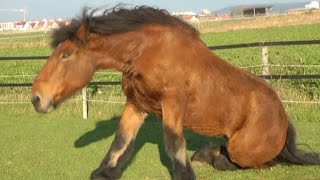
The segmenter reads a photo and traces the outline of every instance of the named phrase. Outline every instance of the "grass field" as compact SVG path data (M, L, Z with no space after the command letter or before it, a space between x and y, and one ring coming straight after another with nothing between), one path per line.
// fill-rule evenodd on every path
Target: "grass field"
M34 112L31 104L0 104L0 179L88 179L90 172L97 167L111 144L117 125L118 118L121 113L123 105L107 103L89 102L89 120L82 120L81 101L68 101L51 114L47 115L41 115ZM170 179L171 166L169 160L165 154L162 142L162 134L161 121L151 115L146 121L138 135L135 147L135 156L131 161L124 172L122 179ZM297 40L320 39L320 24L307 25L240 31L201 34L201 36L208 46L250 42L291 40ZM248 170L232 172L221 172L214 170L209 166L193 166L199 179L320 179L320 168L316 166L305 167L277 165L271 168L260 170ZM298 141L302 149L320 152L320 104L284 104L297 130ZM49 55L51 50L48 45L49 36L29 37L25 38L20 34L18 39L13 36L0 36L0 56L20 56ZM320 64L319 52L319 45L306 46L282 47L270 48L270 63L275 64L298 64L315 65ZM320 80L302 80L300 81L270 81L283 99L305 100L320 101ZM0 65L0 82L31 82L34 76L25 76L36 74L45 61L2 61ZM215 52L231 63L237 66L260 65L260 48L247 48L245 49L223 50ZM97 89L90 87L90 98L100 100L124 101L120 87L99 87ZM29 102L29 88L0 88L0 102L7 101L18 101ZM222 139L210 139L198 136L186 130L187 147L189 158L198 147L210 141L217 143L224 143ZM272 68L271 73L302 74L319 74L319 68ZM99 73L93 79L98 80L107 80L118 81L122 77L118 74L108 73L110 74ZM260 69L254 68L246 70L256 73L260 73ZM26 75L15 77L11 75ZM74 98L79 98L77 94ZM31 36L36 34L27 34Z
M98 166L105 153L112 141L117 124L117 116L121 111L121 105L112 105L94 106L95 109L105 109L102 115L95 115L87 120L82 120L80 110L81 108L80 103L73 105L72 111L68 104L60 108L55 112L49 115L41 115L34 113L31 105L8 106L4 109L1 109L0 137L0 143L2 146L0 150L0 179L87 179L91 171ZM168 170L172 172L169 160L165 154L162 142L162 130L160 121L152 117L145 122L138 135L135 148L137 153L134 158L130 163L124 173L122 179L171 179ZM197 175L199 179L308 179L320 179L319 167L314 166L307 167L278 165L271 168L260 170L248 170L233 172L219 172L213 169L209 166L194 166ZM319 110L309 106L288 106L287 108L291 116L297 118L293 122L297 129L298 137L298 142L309 145L312 150L319 152L320 146L319 135L320 123ZM196 148L204 144L209 140L186 131L187 147L189 158ZM215 140L214 142L221 143L221 141ZM304 145L300 147L307 149Z
M302 13L296 14L285 14L272 16L264 16L251 18L239 19L231 19L223 21L206 21L204 20L193 24L199 31L203 33L210 32L216 32L235 31L253 29L263 29L273 27L284 27L288 26L307 25L318 23L320 22L320 10L313 10L315 11L310 11Z

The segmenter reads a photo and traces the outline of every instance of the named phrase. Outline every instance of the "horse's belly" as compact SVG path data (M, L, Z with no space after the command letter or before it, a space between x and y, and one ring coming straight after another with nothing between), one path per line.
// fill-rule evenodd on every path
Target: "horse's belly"
M196 126L184 125L184 129L185 128L194 132L197 134L205 136L209 136L211 137L221 135L226 135L223 133L224 132L215 128L213 128L209 126Z
M245 119L241 105L239 98L236 102L230 102L224 101L221 99L218 101L213 100L211 101L208 100L206 101L203 100L201 104L196 104L196 103L189 105L187 113L186 113L183 125L184 127L193 131L196 133L207 136L211 136L224 135L230 137L242 123Z
M184 120L183 124L184 128L188 129L198 134L206 136L213 136L224 135L226 134L224 120L221 119L217 117L207 117L206 114L192 114L194 115L187 116Z

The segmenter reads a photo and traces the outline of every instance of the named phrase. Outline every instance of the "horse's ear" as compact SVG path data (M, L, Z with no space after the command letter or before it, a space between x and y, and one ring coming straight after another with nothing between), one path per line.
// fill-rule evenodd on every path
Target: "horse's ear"
M81 42L81 44L85 44L86 40L87 42L88 31L87 33L87 28L83 25L81 25L76 34L76 35L73 40L75 42L79 42L77 43Z
M80 39L84 38L86 35L86 27L83 25L81 25L76 34L77 38Z
M85 45L89 39L90 38L91 40L102 37L100 36L96 33L89 33L89 31L86 26L82 25L78 30L75 36L76 37L73 37L72 41L79 45Z

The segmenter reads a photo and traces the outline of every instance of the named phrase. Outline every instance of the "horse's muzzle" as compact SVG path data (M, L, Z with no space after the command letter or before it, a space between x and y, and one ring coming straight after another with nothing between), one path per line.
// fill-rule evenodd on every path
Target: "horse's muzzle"
M40 101L40 97L36 95L32 97L31 100L32 103L34 107L40 106L39 105Z
M48 113L54 110L55 108L55 106L51 98L47 100L43 99L42 97L38 95L35 95L31 97L31 101L36 111L40 113Z

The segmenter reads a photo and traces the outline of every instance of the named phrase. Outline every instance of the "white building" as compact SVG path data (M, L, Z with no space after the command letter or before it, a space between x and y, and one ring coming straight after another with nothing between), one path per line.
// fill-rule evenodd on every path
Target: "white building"
M187 12L174 12L170 15L176 16L183 15L195 16L198 15L194 12L190 11L185 11Z
M210 11L206 9L202 9L201 12L201 14L210 15L212 13Z
M5 23L0 22L0 31L10 31L15 30L15 26L13 22L3 22Z
M320 4L319 1L311 1L310 4L306 4L305 7L305 8L310 9L319 9L320 8Z

